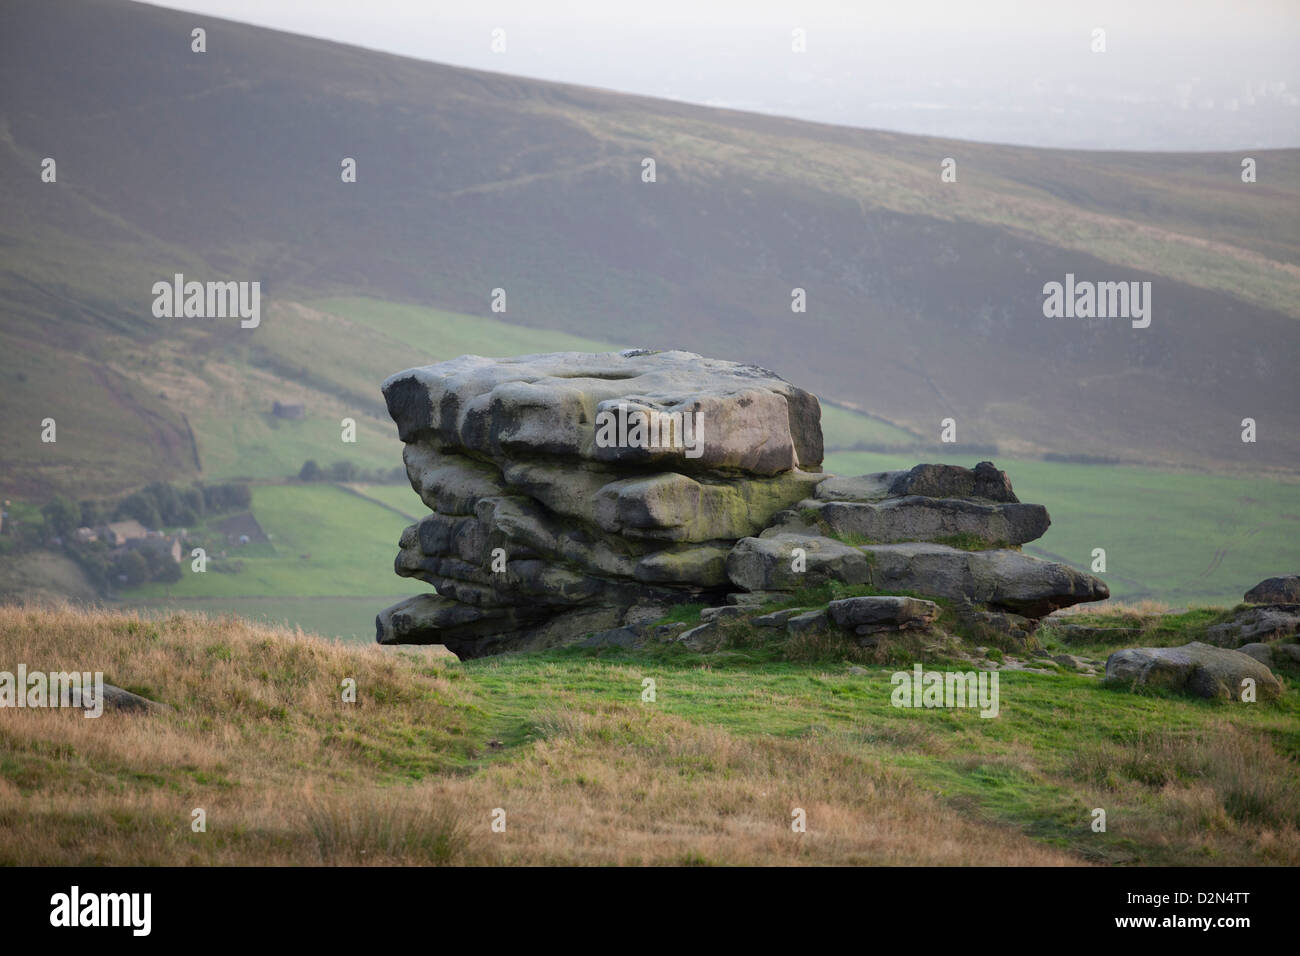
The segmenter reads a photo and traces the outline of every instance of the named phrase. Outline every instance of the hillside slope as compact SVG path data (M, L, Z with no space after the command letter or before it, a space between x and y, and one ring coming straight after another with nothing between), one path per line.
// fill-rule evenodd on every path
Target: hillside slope
M682 348L765 365L825 397L876 415L936 444L940 418L955 417L959 440L1022 455L1056 452L1233 469L1292 468L1300 456L1294 372L1300 353L1300 150L1259 152L1259 183L1242 184L1239 155L1082 153L992 146L824 126L447 67L118 0L15 0L0 10L0 365L5 387L0 442L28 464L2 476L7 488L66 482L72 465L38 445L37 421L48 413L86 436L113 433L113 445L85 456L107 484L130 484L131 474L200 474L185 436L192 423L200 449L211 426L181 416L170 388L127 393L117 376L146 381L167 364L182 390L205 360L222 363L227 395L254 381L289 381L320 404L370 414L378 403L373 381L315 364L306 339L277 336L273 319L257 328L150 317L152 282L172 276L262 281L265 312L334 295L363 295L486 316L494 287L508 291L507 323L622 344ZM1070 273L1089 280L1152 281L1155 318L1146 330L1119 320L1044 319L1041 287ZM427 360L415 326L385 371ZM355 354L371 345L364 327L329 348ZM1259 444L1242 445L1239 422L1248 415L1261 423ZM208 52L190 52L190 29L208 30ZM942 158L958 160L958 182L940 183ZM340 182L341 158L357 159L358 182ZM41 159L57 158L58 183L41 182ZM791 288L807 289L808 312L791 313ZM641 182L642 158L657 160L657 182Z

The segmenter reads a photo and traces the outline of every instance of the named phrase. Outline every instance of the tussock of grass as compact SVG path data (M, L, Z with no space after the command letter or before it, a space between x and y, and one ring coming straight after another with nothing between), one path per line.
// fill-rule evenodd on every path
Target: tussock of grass
M1161 848L1156 852L1168 853L1171 834L1189 834L1203 856L1222 861L1235 855L1233 841L1256 841L1261 862L1293 864L1300 855L1300 792L1294 787L1295 763L1278 753L1264 735L1217 722L1202 730L1177 732L1165 730L1131 732L1080 750L1069 761L1069 774L1095 788L1100 806L1127 804L1130 808L1124 827L1131 840Z
M1106 620L1126 620L1137 623L1127 625L1115 624L1112 626L1137 626L1141 622L1156 616L1170 613L1174 609L1164 601L1144 600L1131 602L1109 600L1101 602L1075 605L1056 612L1054 616Z
M656 625L683 623L692 626L699 623L701 611L710 605L703 603L684 603L671 608L665 616L656 621Z
M470 824L471 809L441 802L433 788L425 786L406 793L387 791L369 795L369 802L361 802L347 794L336 794L326 799L307 798L301 807L302 826L314 842L321 863L329 865L420 864L453 864L464 861L478 839Z
M0 863L322 862L321 855L300 817L315 793L346 792L346 803L359 820L385 804L380 791L401 792L404 784L467 765L475 708L458 683L458 664L430 654L338 645L285 629L187 614L158 619L102 611L0 607L0 669L104 671L105 680L170 705L167 712L141 716L111 713L90 720L73 711L0 709ZM207 809L208 833L191 833L191 810ZM356 680L357 703L342 702L343 679ZM428 813L419 801L411 800L411 812Z

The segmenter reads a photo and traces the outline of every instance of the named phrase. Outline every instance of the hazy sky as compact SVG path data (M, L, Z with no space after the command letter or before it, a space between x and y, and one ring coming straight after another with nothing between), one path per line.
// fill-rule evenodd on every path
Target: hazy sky
M476 0L466 3L389 0L161 0L167 6L451 64L842 124L1042 146L1125 149L1233 149L1300 145L1300 0L931 0L775 2L771 0ZM1105 30L1105 53L1091 50L1095 28ZM807 52L792 51L794 29L804 30ZM505 52L492 51L492 31L504 30Z

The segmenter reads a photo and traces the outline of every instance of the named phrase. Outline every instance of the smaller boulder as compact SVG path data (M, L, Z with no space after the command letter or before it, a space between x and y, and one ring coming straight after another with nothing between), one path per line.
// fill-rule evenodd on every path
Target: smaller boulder
M1129 684L1131 688L1146 687L1162 687L1208 699L1240 700L1246 679L1254 680L1257 700L1274 699L1281 693L1281 686L1268 667L1247 654L1198 642L1192 642L1179 647L1157 648L1130 648L1115 652L1107 659L1105 671L1108 682Z
M792 617L805 612L807 608L786 608L757 617L753 620L753 624L758 627L771 628L783 627Z
M104 684L102 690L103 706L105 711L110 711L130 713L150 713L161 710L170 710L167 706L111 684Z
M691 650L703 650L710 646L719 635L719 630L716 624L710 621L699 625L682 633L676 640Z
M792 615L786 622L786 628L791 634L804 632L822 627L826 624L826 612L824 608Z
M980 498L998 502L1019 503L1005 472L999 470L990 462L979 462L974 469L942 464L921 464L894 478L889 488L889 494L894 496L915 495L937 498Z
M1246 644L1237 649L1241 652L1259 661L1265 665L1271 667L1274 662L1274 656L1272 647L1268 644L1256 642Z
M827 609L832 620L842 629L855 630L862 627L909 628L918 628L927 626L939 617L940 607L935 602L904 596L863 596L830 601Z
M1247 592L1244 596L1245 603L1262 604L1300 604L1300 575L1290 575L1269 578L1261 582Z

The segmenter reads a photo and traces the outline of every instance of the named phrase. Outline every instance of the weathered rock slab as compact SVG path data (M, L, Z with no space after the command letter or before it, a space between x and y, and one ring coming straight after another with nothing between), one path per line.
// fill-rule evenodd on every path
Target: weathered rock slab
M1037 619L1066 606L1109 597L1108 587L1098 579L1061 564L1046 561L1011 550L965 551L932 542L854 547L831 538L779 532L769 536L741 539L727 558L727 574L735 585L752 590L791 590L829 580L850 584L864 584L886 591L905 591L982 604Z

